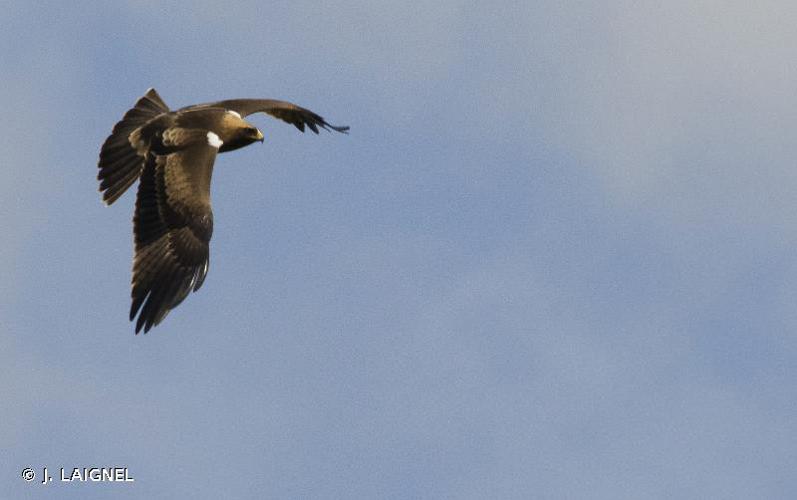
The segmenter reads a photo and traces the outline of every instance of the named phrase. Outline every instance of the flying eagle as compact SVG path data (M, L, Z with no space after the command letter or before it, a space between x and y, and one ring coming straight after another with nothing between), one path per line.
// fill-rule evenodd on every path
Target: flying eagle
M210 200L210 185L213 166L217 153L235 150L264 139L263 133L243 119L250 114L262 112L293 125L304 133L306 127L318 134L320 128L346 133L349 128L330 125L320 115L288 102L266 99L236 99L190 106L172 112L154 89L149 89L114 127L100 150L98 179L103 200L108 206L117 199L140 177L133 221L135 252L133 262L130 322L138 315L135 331L137 335L143 329L145 333L164 319L169 311L181 303L192 290L197 291L202 285L208 270L210 241L213 228L213 219Z

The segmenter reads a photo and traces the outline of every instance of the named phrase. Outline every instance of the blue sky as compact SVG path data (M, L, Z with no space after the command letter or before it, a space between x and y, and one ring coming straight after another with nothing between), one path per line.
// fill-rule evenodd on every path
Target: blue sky
M501 5L443 1L413 3L347 2L268 4L257 2L2 2L0 76L2 86L0 201L4 245L0 245L0 498L794 498L797 494L797 284L796 155L797 5L790 2L507 2ZM215 224L207 282L147 336L135 336L128 321L133 190L108 209L101 204L95 179L98 149L114 124L148 87L155 87L172 108L236 96L288 99L352 129L350 136L305 134L266 116L253 117L267 141L217 158L212 192ZM128 466L135 484L27 484L20 477L22 468Z

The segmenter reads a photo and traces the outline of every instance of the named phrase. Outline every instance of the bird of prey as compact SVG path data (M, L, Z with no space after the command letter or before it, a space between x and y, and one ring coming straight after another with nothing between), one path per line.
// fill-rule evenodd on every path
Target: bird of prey
M288 102L266 99L235 99L190 106L172 112L152 87L136 103L115 126L101 148L98 165L99 190L106 205L112 204L139 178L139 183L133 222L135 254L133 259L130 322L138 315L134 332L147 332L165 318L169 311L181 303L192 290L197 291L202 285L208 270L210 241L213 228L210 194L211 176L217 153L235 150L264 139L263 133L244 119L247 115L262 112L293 125L304 133L305 127L318 134L320 128L346 133L350 127L332 125L313 112Z

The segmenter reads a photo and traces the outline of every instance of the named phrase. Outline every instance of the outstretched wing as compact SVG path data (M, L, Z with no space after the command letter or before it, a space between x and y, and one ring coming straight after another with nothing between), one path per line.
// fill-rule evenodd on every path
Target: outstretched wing
M311 111L286 101L267 99L231 99L208 104L199 105L199 107L219 107L234 111L244 117L251 114L260 112L265 113L293 125L301 131L305 132L305 126L318 135L319 127L329 130L345 133L349 130L349 126L334 126L325 121L322 117Z
M170 310L179 305L192 290L197 291L201 286L207 273L209 260L209 242L212 236L213 222L210 200L210 183L213 166L220 142L216 135L205 130L172 128L163 132L163 141L169 152L161 155L152 153L147 156L139 187L134 219L135 255L133 264L131 322L138 313L136 334L143 328L145 333L164 319Z

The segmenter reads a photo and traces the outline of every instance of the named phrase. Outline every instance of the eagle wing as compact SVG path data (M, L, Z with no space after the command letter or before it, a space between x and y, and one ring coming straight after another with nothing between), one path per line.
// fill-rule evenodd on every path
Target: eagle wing
M269 99L232 99L201 105L201 107L219 107L234 111L244 117L256 113L262 112L293 125L303 133L306 126L315 133L319 134L319 127L329 130L345 133L349 130L349 126L335 126L328 123L318 114L289 102Z
M133 264L131 322L137 314L136 334L143 328L145 333L164 319L170 310L177 306L192 290L197 292L205 279L209 262L209 242L212 236L213 222L210 199L210 183L213 166L220 142L215 134L201 129L170 128L163 132L164 154L152 153L147 155L138 190L134 220L135 255Z

